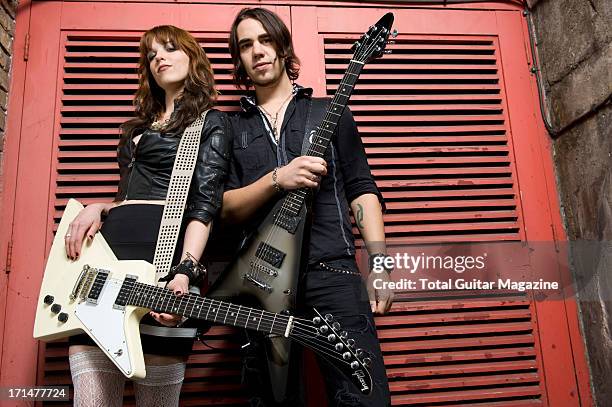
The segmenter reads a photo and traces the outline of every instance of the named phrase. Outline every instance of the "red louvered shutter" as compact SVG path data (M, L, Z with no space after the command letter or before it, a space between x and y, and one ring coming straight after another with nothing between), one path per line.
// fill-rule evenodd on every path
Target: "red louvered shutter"
M385 228L388 244L472 242L483 241L521 240L520 209L504 105L499 54L494 37L464 36L460 37L399 35L390 47L392 53L366 66L355 89L350 105L359 128L373 174L386 200ZM376 318L395 405L479 402L494 399L541 405L542 390L537 362L535 327L529 301L522 295L485 300L479 298L482 294L467 295L462 292L448 292L414 300L409 294L399 297L390 315ZM352 55L350 45L360 37L329 33L325 38L325 68L328 94L333 94Z
M494 14L462 12L450 19L451 13L417 10L396 10L395 17L400 34L388 48L393 52L365 65L349 104L359 128L373 174L386 202L385 229L391 252L406 250L419 244L441 244L447 246L457 243L523 241L525 234L502 57L499 36L495 29ZM535 303L525 293L451 291L397 293L391 313L376 318L394 405L501 405L506 406L545 405L546 398ZM317 89L320 95L333 96L352 55L351 47L367 27L388 10L329 9L300 10L301 19L294 23L294 34L317 26L317 33L305 32L299 38L325 55L324 64L309 67L326 78Z

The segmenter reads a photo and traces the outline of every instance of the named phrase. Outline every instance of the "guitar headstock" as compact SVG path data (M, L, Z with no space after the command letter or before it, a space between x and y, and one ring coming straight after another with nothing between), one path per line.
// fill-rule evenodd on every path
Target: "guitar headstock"
M370 27L368 31L353 45L354 56L353 59L364 64L382 55L387 44L389 35L396 36L398 32L394 31L392 34L391 29L394 19L393 13L389 12L384 15L377 23Z
M315 309L316 316L311 320L321 340L326 341L326 346L313 347L313 349L325 357L345 374L364 395L369 395L372 390L372 379L369 370L372 362L362 349L356 348L355 342L334 318L330 313L323 316Z

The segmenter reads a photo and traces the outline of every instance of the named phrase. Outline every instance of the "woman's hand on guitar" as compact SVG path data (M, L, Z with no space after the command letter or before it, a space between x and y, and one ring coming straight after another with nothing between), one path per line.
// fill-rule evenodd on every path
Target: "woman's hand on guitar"
M95 203L89 205L80 211L73 221L69 225L68 230L65 236L66 255L72 260L77 260L80 255L85 235L91 240L99 229L101 224L101 214L110 205L103 203Z
M178 274L168 283L167 288L173 291L178 296L188 293L188 286L189 280L187 276L183 274ZM165 326L174 327L178 325L181 321L182 317L178 315L163 313L157 313L152 311L150 314L156 321Z
M301 156L294 159L288 164L278 169L278 183L283 189L288 190L298 189L303 187L316 188L320 181L321 177L327 174L327 164L325 160L319 157L305 156Z

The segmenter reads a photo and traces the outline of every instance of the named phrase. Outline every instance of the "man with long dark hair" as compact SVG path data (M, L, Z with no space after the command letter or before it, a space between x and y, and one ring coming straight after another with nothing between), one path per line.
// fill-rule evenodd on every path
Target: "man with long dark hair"
M276 14L261 8L242 9L232 25L229 44L234 66L234 80L238 86L255 92L241 99L242 111L231 121L235 135L234 154L224 196L222 218L233 223L257 224L284 192L302 188L317 188L312 205L313 218L310 230L307 265L300 278L298 307L308 309L315 307L323 314L332 313L372 361L373 391L370 396L363 396L355 385L338 370L321 358L319 364L326 383L328 398L331 405L363 405L381 407L389 404L389 390L382 357L373 319L373 312L382 314L389 310L392 300L391 291L366 289L355 261L355 249L349 212L350 207L362 220L357 223L371 256L386 256L382 206L382 197L372 177L353 117L347 107L340 119L337 130L324 157L320 158L301 154L313 91L295 84L299 71L299 60L295 54L289 30ZM293 399L284 404L295 405L302 401ZM389 279L386 272L376 278ZM266 377L264 373L246 379ZM366 284L371 287L372 275Z

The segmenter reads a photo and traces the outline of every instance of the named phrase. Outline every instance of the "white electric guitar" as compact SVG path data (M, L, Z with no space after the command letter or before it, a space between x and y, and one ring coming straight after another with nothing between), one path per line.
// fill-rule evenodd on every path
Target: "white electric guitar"
M84 206L71 198L67 205L54 240L44 274L39 297L34 328L34 338L48 341L63 338L83 332L88 334L127 378L144 378L146 373L139 332L140 319L150 311L170 313L227 325L260 331L276 337L291 338L325 357L348 376L366 396L371 393L372 381L368 368L371 362L348 336L330 314L322 316L315 310L316 316L311 320L242 306L190 294L178 297L169 290L155 285L155 268L149 262L138 260L118 260L100 233L91 242L84 245L79 259L73 262L67 258L63 239L68 229L68 225Z

